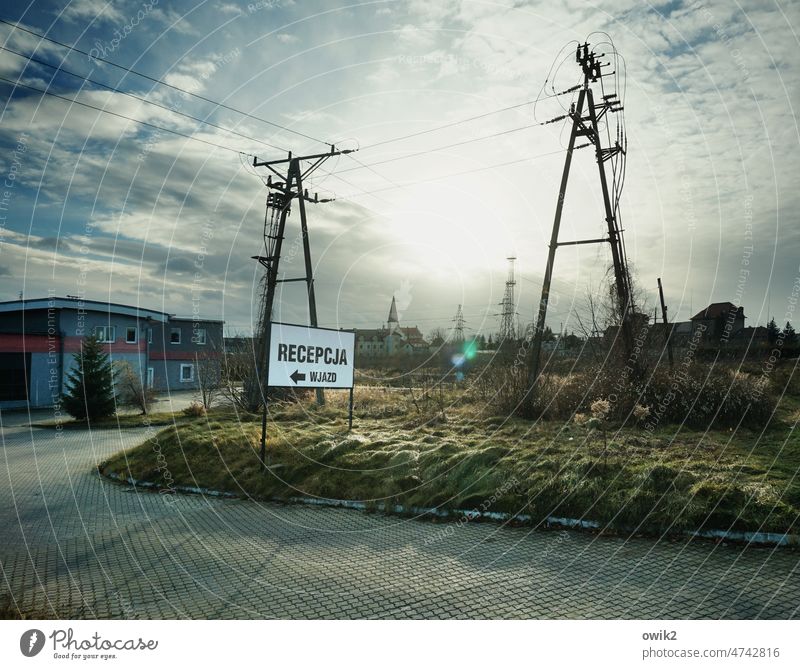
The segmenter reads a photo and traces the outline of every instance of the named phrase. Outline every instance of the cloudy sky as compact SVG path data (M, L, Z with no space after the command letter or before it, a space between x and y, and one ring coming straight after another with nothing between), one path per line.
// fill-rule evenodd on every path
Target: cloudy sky
M534 125L562 114L570 96L546 97L578 82L573 45L587 39L619 54L620 94L624 93L628 156L622 210L628 257L649 309L655 305L656 277L662 277L671 316L684 320L711 301L740 302L751 325L785 317L793 285L800 275L798 76L800 4L784 0L736 1L487 2L475 0L337 2L296 0L178 2L113 0L3 4L0 18L86 53L82 54L0 22L0 77L26 86L1 81L0 166L5 184L0 193L0 300L69 293L226 320L231 330L248 331L254 318L257 264L266 193L263 169L252 169L250 154L265 159L326 150L325 142L360 151L327 161L307 187L337 201L308 207L320 324L337 327L381 325L396 294L402 322L427 330L448 324L462 303L468 326L487 334L496 330L509 256L517 256L519 322L530 322L538 299L568 131L564 123ZM559 250L550 325L575 329L573 310L602 285L609 263L608 248L585 246ZM593 155L577 151L565 204L562 239L599 237L605 226ZM275 318L287 322L307 323L301 284L286 284ZM302 269L296 212L289 219L285 276L296 276ZM151 77L145 78L85 55L98 56ZM209 103L156 82L160 81L204 97ZM149 105L120 91L163 105Z

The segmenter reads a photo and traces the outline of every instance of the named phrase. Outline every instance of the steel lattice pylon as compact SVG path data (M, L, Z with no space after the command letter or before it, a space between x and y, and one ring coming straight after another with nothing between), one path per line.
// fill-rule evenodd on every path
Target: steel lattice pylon
M515 257L508 257L509 267L507 280L505 286L505 290L503 299L500 304L501 308L500 319L499 343L510 342L515 341L517 337L517 330L515 322L517 314L516 310L515 291L516 282L514 272L514 267Z

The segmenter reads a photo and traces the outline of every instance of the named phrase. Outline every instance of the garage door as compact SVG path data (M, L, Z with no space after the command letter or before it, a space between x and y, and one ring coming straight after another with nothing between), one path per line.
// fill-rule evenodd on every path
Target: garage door
M28 394L31 353L0 353L0 401L28 400Z

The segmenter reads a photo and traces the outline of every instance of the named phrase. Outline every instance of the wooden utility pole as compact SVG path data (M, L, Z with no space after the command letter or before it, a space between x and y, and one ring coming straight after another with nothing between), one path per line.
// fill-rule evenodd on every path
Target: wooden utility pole
M667 312L662 285L660 276L657 280L658 284L660 302L662 313L662 317L664 328L665 345L667 348L670 367L671 369L674 365L673 356L671 334L671 326L668 320Z
M533 401L535 385L540 372L541 343L545 327L556 250L559 246L604 243L610 243L614 270L616 295L620 312L621 331L627 354L631 351L633 337L630 323L633 310L630 282L621 234L616 213L616 201L612 203L605 170L605 162L618 154L625 154L624 138L618 137L613 146L605 147L601 146L600 122L607 114L621 111L622 107L615 94L603 95L601 103L595 103L591 84L612 73L603 73L602 68L607 66L598 60L599 56L590 50L588 43L577 47L576 60L582 69L584 77L576 102L572 105L567 117L572 120L572 128L564 164L547 259L532 346L528 356L528 387L525 401L529 406ZM560 227L573 151L593 145L598 168L608 237L561 242L559 238ZM585 137L588 142L576 147L578 137Z
M353 150L336 150L332 144L329 152L302 156L293 156L291 151L285 159L266 161L253 160L253 167L267 167L279 180L273 182L271 174L266 184L270 190L267 201L267 211L264 228L264 244L266 256L253 256L265 269L265 281L255 345L256 382L248 391L256 395L250 397L251 403L263 405L262 421L261 458L263 465L265 456L266 426L268 397L267 392L272 315L277 284L303 281L306 285L309 314L309 323L313 328L318 325L313 273L305 203L321 203L333 201L329 199L320 200L316 194L311 199L302 182L330 157L349 153ZM291 203L295 198L298 202L304 257L305 276L293 278L279 278L279 267L287 217L291 210ZM325 401L323 388L316 388L317 403L322 406ZM288 165L285 175L278 169L281 165ZM302 161L311 162L310 166L303 170Z

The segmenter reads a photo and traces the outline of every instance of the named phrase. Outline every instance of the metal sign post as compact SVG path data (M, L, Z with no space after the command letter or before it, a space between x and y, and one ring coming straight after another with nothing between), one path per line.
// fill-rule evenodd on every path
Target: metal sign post
M348 427L348 432L352 430L353 415L354 393L354 387L351 385L349 393L349 404Z
M271 322L268 336L267 387L313 388L318 389L329 388L350 389L348 424L352 428L355 343L355 331L320 328ZM266 393L262 423L261 455L262 469L265 468L266 448Z

